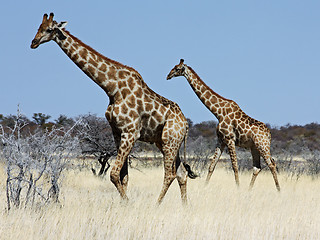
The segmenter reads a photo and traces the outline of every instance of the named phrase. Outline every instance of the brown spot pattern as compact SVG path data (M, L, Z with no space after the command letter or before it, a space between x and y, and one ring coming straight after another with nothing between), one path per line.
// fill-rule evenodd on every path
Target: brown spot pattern
M219 122L217 129L217 134L219 139L216 151L210 165L207 180L209 180L222 151L225 146L228 148L237 185L239 182L237 162L235 148L236 145L242 147L253 149L258 149L258 153L254 151L252 152L254 168L260 168L260 162L256 161L257 157L256 154L263 157L272 172L277 189L280 190L280 188L275 170L275 167L270 159L270 133L264 124L246 115L234 101L222 97L207 86L200 78L193 69L185 64L182 59L179 64L174 67L169 73L168 77L184 76L196 94L206 107L218 118ZM252 187L256 176L256 175L253 175L251 182ZM265 149L263 151L259 149Z
M186 134L187 122L181 111L177 105L171 101L164 98L153 91L145 84L140 74L132 68L105 57L63 29L63 34L67 36L66 40L57 39L57 42L62 49L84 72L104 89L110 98L110 103L105 114L111 126L118 149L118 153L113 167L110 174L110 178L119 192L122 198L127 199L125 190L128 182L126 160L132 148L135 141L140 140L156 144L164 155L165 176L162 190L157 201L160 203L167 191L173 179L177 178L180 186L181 196L183 201L187 201L186 188L186 171L182 165L175 166L176 159L179 149ZM51 14L49 20L44 16L41 28L45 28L52 23L53 15ZM182 170L178 173L177 171L181 166ZM39 37L39 30L36 36ZM139 115L144 112L143 116Z

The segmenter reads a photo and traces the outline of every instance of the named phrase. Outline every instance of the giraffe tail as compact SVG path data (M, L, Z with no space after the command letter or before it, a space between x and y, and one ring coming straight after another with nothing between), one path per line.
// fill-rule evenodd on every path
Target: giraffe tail
M198 177L198 175L193 171L191 169L190 165L186 163L183 163L184 166L188 173L188 177L192 179L194 179Z
M193 171L191 169L190 165L182 161L181 160L179 154L179 152L178 152L176 160L176 169L178 169L181 163L182 164L183 164L184 167L187 172L189 178L194 179L199 176Z
M194 173L191 169L190 165L186 163L185 164L186 160L186 151L187 139L189 128L188 124L186 127L186 133L184 139L184 163L183 164L188 173L188 177L192 179L194 179L198 177L198 176L195 172Z
M186 163L186 151L187 139L189 128L188 124L186 127L186 132L184 138L184 160Z

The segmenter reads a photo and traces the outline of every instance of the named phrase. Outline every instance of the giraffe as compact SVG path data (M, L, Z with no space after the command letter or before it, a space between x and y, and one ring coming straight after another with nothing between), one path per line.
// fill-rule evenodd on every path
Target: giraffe
M271 135L270 131L265 124L250 117L242 111L238 104L231 100L225 98L216 93L205 84L191 67L186 65L183 59L181 59L179 64L174 67L167 76L167 81L173 77L184 76L198 97L202 102L215 116L219 122L217 129L218 142L216 147L215 152L210 164L206 182L208 183L216 165L225 147L227 147L231 159L232 167L234 172L236 184L239 185L239 181L237 160L235 148L237 146L251 150L253 161L253 173L250 184L250 189L252 188L257 176L261 170L260 159L260 155L264 159L272 173L277 190L280 191L280 186L277 178L276 165L270 153L270 149Z
M138 140L150 143L155 143L164 156L164 177L163 186L158 199L158 203L161 203L169 187L176 177L180 187L181 197L184 204L187 200L187 194L186 190L187 176L195 179L195 175L186 163L181 164L179 153L180 146L185 139L188 129L188 124L185 117L177 104L161 96L150 89L136 70L104 56L82 42L77 38L69 33L65 28L67 22L62 22L58 23L53 20L54 14L50 13L49 19L47 14L44 14L41 24L31 44L31 48L34 49L44 43L52 40L56 42L67 56L90 78L105 91L109 98L109 103L105 115L110 124L116 145L117 149L117 156L113 167L110 174L110 179L117 189L123 199L128 200L126 193L128 182L128 166L127 159L133 147L134 143Z

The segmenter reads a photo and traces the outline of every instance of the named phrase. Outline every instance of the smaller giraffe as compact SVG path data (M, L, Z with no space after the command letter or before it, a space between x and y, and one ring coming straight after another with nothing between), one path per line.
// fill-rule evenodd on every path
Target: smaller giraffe
M235 146L237 146L250 149L253 157L253 173L249 188L253 187L255 180L261 170L260 159L261 155L270 169L274 179L277 190L280 191L280 186L277 178L276 165L270 153L270 149L271 135L270 131L265 124L250 117L242 111L238 104L231 100L225 98L216 93L205 84L191 67L184 64L184 60L182 58L179 64L174 67L167 76L167 81L173 77L184 76L196 94L205 106L215 115L219 122L217 129L218 142L215 151L213 158L211 161L206 181L208 182L221 155L225 147L227 147L230 155L236 183L239 185L239 181L237 160Z

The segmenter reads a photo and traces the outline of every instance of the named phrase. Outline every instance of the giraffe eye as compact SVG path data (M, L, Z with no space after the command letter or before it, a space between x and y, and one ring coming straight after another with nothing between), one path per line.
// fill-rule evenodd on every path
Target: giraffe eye
M53 31L53 29L47 29L46 32L48 33L52 33Z

